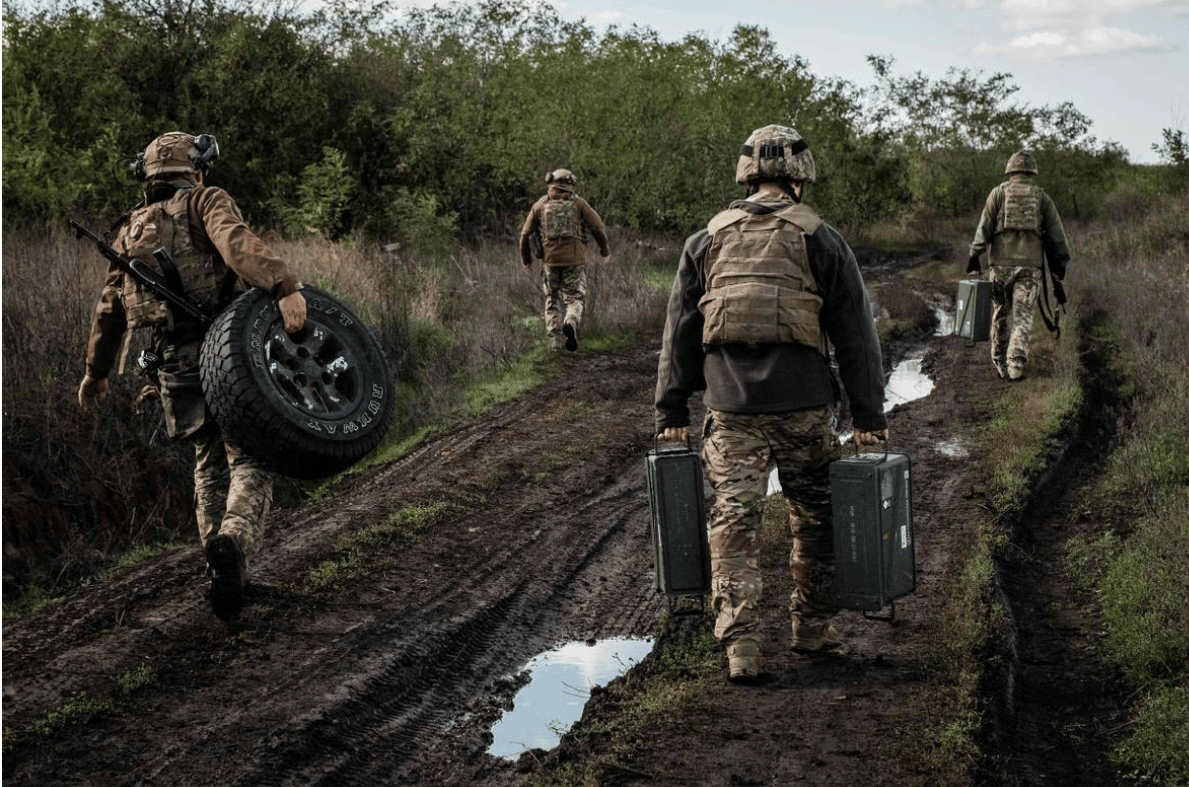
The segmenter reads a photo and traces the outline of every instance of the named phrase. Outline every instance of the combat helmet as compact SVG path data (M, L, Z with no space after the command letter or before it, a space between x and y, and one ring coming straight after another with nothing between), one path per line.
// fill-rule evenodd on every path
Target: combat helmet
M567 169L557 169L547 173L545 177L545 182L550 185L571 189L576 185L577 179L573 172Z
M1031 154L1024 150L1020 150L1012 155L1009 159L1005 168L1004 174L1009 175L1017 173L1039 174L1034 160Z
M212 135L202 134L197 137L180 131L174 131L161 135L151 142L137 157L133 167L134 175L141 181L166 175L183 174L201 171L206 173L219 154L218 143Z
M815 182L815 165L807 143L791 126L769 125L753 131L741 148L736 170L736 183L749 186L764 180L785 180Z

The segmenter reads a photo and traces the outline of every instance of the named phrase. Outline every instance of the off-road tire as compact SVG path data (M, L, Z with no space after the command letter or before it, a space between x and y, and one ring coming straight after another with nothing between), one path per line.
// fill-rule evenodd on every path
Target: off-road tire
M395 401L393 380L383 352L374 334L343 303L321 290L307 285L302 291L308 305L306 326L293 336L284 332L276 301L257 287L243 294L218 317L207 332L201 352L200 373L207 405L226 440L278 473L298 479L320 479L345 470L375 448L392 423Z

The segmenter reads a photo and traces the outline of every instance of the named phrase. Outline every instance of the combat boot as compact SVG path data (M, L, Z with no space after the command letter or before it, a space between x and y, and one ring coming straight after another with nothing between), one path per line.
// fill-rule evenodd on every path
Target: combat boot
M246 562L242 551L235 539L227 535L216 535L208 540L205 551L211 582L209 597L213 613L221 620L231 623L237 619L242 609L246 570Z
M839 648L842 644L838 633L834 627L825 622L808 623L794 620L792 628L793 637L792 648L795 652L809 655L821 653Z
M765 661L761 654L761 648L759 643L752 641L743 641L727 645L727 653L729 665L729 672L728 677L731 682L743 684L757 682L762 675Z
M563 325L563 333L565 337L565 350L573 352L578 349L577 327L573 324L568 322Z

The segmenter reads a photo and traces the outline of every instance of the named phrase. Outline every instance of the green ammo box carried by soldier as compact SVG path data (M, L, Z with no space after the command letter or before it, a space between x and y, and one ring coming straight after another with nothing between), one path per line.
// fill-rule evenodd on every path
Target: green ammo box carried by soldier
M710 557L701 459L696 453L685 443L658 443L648 454L646 463L647 483L651 515L651 529L655 558L657 590L671 597L704 596L710 592Z
M911 460L907 455L896 453L864 453L834 461L830 466L830 480L833 511L833 532L835 556L835 600L841 607L871 613L887 607L896 599L915 590L914 536L911 496Z
M958 335L976 342L989 340L991 316L991 282L979 279L959 281L956 314L956 324Z

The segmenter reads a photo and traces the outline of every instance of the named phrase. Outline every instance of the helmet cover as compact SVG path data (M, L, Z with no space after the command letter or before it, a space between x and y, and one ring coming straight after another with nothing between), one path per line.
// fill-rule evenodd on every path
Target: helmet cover
M568 169L558 169L547 173L545 178L545 182L551 185L572 187L576 185L577 179L575 175Z
M1039 174L1034 160L1031 154L1024 150L1017 152L1010 157L1004 170L1004 174L1010 175L1014 173L1020 173Z
M790 126L770 125L754 130L741 148L736 170L736 182L742 185L750 185L767 180L776 181L785 180L815 182L815 165L807 142Z
M206 171L218 156L218 144L214 137L208 134L203 134L197 137L180 131L166 133L153 140L137 158L136 168L138 177L142 179L154 178L164 175L189 173L199 171Z

